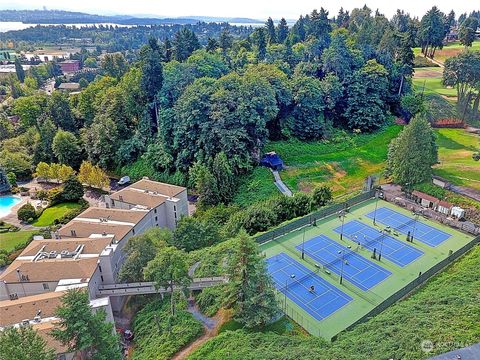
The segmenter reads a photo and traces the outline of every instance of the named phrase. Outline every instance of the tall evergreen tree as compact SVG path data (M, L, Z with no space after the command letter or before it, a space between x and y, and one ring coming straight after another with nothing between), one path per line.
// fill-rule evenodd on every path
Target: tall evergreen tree
M473 17L469 17L464 21L460 27L460 29L458 34L460 42L460 43L466 47L471 47L474 41L475 41L476 31L478 27L479 23L477 19Z
M348 27L349 16L349 12L344 10L342 6L339 11L335 20L337 27L344 27L344 28Z
M25 72L20 61L20 59L21 58L17 57L15 59L15 69L18 80L22 83L24 82L25 78Z
M257 55L259 60L261 61L265 60L267 43L265 31L263 28L259 28L261 29L257 29L256 33L257 35Z
M211 53L215 52L215 50L219 48L219 43L216 39L212 38L209 37L207 41L206 50L206 51Z
M277 42L276 32L275 30L275 26L271 17L269 17L267 21L265 26L267 33L268 44L273 44Z
M285 19L286 18L281 18L280 22L278 23L276 33L277 39L279 43L284 43L287 38L289 30L288 25Z
M162 57L161 50L156 39L150 37L148 44L141 49L141 68L142 72L141 81L141 85L148 108L151 121L151 131L155 134L158 129L158 96L163 84L163 76Z
M392 176L393 180L397 183L404 186L408 184L411 185L431 180L432 172L432 165L436 164L438 160L438 156L437 147L435 141L435 134L427 120L417 115L402 131L399 136L391 141L389 148L387 164L387 174Z
M219 201L227 205L231 201L235 192L235 177L227 157L224 152L220 152L215 156L212 167L212 173L216 180L216 182L220 199Z
M218 42L219 46L222 50L222 52L224 55L225 56L229 48L230 49L232 47L233 43L233 38L228 29L224 29L221 34Z
M174 42L173 41L174 47L174 53L176 61L184 61L196 50L200 48L200 44L197 37L193 31L183 26L175 35Z
M172 44L169 38L166 38L164 42L163 49L164 47L164 56L165 62L170 62L172 59L173 53Z
M278 314L278 308L271 278L267 272L264 259L259 252L258 246L254 240L243 231L238 235L237 242L234 254L229 263L229 292L228 301L235 309L235 313L234 318L248 328L258 327L263 327Z

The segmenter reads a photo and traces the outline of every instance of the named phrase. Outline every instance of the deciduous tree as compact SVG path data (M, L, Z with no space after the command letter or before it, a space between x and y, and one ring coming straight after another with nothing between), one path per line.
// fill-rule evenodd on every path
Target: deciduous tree
M70 289L62 298L62 304L56 309L55 314L59 319L51 333L52 336L66 346L71 351L78 351L85 357L94 360L102 360L106 359L115 360L119 360L123 358L120 349L118 336L114 335L114 328L113 323L107 321L105 311L101 309L93 312L90 306L88 292L82 289Z
M185 252L172 246L166 246L159 250L154 259L148 262L148 263L144 270L144 275L146 279L155 282L157 288L161 288L170 289L171 307L171 315L175 316L175 300L174 291L176 286L184 287L188 286L191 281L188 272L187 256Z
M26 327L8 327L0 332L0 360L29 360L33 359L42 360L54 360L56 357L55 351L48 347L47 343L32 327L28 326Z

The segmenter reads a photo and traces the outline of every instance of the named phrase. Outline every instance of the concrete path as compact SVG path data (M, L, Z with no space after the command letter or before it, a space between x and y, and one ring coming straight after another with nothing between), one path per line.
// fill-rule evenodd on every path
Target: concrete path
M474 345L460 349L451 351L434 357L427 359L430 360L459 360L457 359L466 360L480 360L480 343Z
M293 196L293 195L290 189L285 185L281 179L278 171L272 170L271 170L273 174L275 180L274 182L277 187L282 194L289 197Z

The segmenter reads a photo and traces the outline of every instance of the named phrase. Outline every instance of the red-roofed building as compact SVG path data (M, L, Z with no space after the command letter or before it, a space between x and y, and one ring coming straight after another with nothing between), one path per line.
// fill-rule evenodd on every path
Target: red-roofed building
M435 209L440 201L440 200L435 197L416 190L412 191L412 195L417 203L420 203L422 206L430 208Z
M450 203L446 201L439 201L436 210L437 211L446 215L450 215L453 207L453 204Z
M80 61L78 60L65 60L67 61L60 62L59 65L63 73L72 73L80 70Z

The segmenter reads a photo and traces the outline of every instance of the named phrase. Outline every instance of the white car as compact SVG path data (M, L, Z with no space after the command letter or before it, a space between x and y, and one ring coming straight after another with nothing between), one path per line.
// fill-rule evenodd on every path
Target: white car
M124 185L130 182L130 178L129 176L125 176L123 177L119 180L117 184L120 185Z

